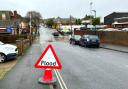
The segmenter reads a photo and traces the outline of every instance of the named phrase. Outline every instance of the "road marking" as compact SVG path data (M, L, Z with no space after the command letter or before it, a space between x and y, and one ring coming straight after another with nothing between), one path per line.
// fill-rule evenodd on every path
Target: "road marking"
M61 82L57 73L55 69L54 70L55 74L59 82L61 89L64 89Z
M60 76L60 78L65 88L66 89L67 89L67 87L59 71L57 71L59 76Z
M58 80L61 87L61 89L67 89L67 87L59 71L58 70L54 70L54 71L56 75ZM62 87L62 85L63 85L63 86Z

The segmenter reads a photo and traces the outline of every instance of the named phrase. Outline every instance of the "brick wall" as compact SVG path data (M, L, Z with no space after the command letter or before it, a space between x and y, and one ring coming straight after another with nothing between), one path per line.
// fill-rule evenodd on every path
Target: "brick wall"
M27 35L17 35L5 34L0 34L0 41L4 42L5 43L15 43L17 39L22 38L26 39L27 37Z

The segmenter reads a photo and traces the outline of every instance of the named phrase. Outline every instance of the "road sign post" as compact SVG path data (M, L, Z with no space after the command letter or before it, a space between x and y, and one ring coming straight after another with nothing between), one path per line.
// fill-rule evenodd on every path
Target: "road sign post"
M34 68L45 68L43 77L38 79L40 80L38 82L42 84L52 84L56 83L56 78L52 76L52 69L61 69L62 67L60 62L52 46L52 45L49 44L48 46L42 54L37 61L34 66L36 67Z

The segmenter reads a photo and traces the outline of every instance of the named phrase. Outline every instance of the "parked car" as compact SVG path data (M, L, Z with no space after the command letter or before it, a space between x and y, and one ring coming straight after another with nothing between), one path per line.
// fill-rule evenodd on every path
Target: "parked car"
M17 57L18 51L17 47L13 45L9 44L4 44L4 43L0 41L0 63L4 62L11 59L15 59Z
M59 32L53 32L52 35L56 37L57 36L59 36Z
M86 47L94 45L94 46L99 47L100 45L100 40L98 36L96 35L83 35L80 39L79 44L82 46L86 46Z
M71 35L72 34L72 30L71 29L67 29L67 30L62 29L59 31L65 35Z
M79 43L81 36L79 35L73 35L70 39L70 44L74 44L75 46L75 44L79 45Z

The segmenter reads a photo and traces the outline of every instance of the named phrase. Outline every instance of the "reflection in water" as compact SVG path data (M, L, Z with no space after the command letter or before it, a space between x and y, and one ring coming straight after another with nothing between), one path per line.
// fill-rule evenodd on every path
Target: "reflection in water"
M54 41L55 40L52 34L51 33L51 29L47 28L44 28L43 26L39 29L40 35L40 43L42 43L50 41Z

